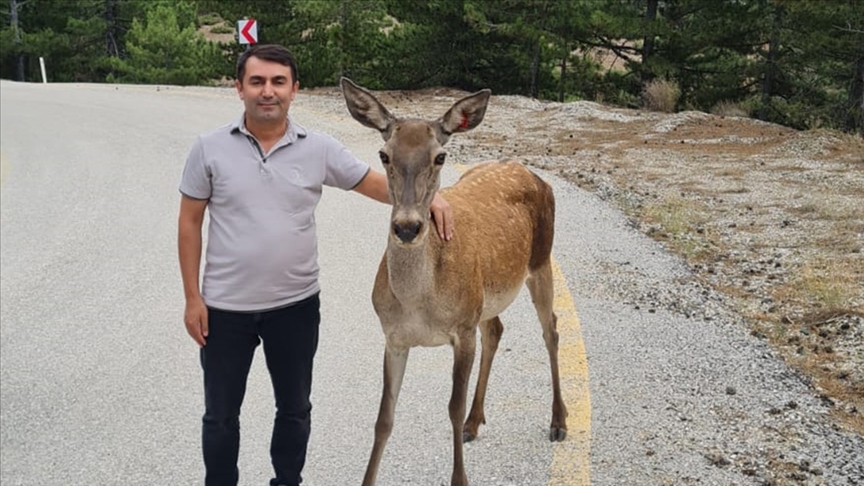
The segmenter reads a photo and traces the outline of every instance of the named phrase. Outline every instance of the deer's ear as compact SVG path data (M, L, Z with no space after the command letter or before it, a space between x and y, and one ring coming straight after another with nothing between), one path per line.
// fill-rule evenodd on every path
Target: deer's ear
M448 136L453 133L463 132L473 129L481 123L485 115L486 110L491 94L491 90L484 89L466 97L456 102L439 121L442 130Z
M358 86L346 77L342 77L340 81L341 88L346 101L347 107L353 118L365 126L378 130L382 135L385 141L389 138L395 117L369 92L363 88Z

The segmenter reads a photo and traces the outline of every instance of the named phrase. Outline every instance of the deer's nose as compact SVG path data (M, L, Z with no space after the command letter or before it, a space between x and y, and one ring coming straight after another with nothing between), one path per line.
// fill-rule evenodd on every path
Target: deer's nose
M411 243L417 236L421 229L421 222L393 222L393 230L396 236L404 243Z

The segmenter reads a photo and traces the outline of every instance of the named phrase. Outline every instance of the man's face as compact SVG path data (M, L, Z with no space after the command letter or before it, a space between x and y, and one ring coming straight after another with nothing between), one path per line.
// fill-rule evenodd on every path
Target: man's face
M263 124L282 123L286 118L290 105L298 91L299 83L292 79L291 69L287 66L274 62L263 60L253 56L246 61L244 79L234 82L239 96L245 105L247 121L252 121Z

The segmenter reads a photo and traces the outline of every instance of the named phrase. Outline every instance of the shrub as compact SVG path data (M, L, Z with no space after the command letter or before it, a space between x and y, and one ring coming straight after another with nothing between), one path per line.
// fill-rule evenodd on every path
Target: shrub
M235 29L231 26L226 25L222 24L224 25L218 25L212 28L210 31L213 34L233 34Z
M714 105L711 109L711 113L715 115L727 117L749 117L748 108L742 103L729 101L727 100L723 100Z
M214 13L208 13L210 14L201 15L198 19L198 24L207 26L221 23L223 20L218 14Z
M644 88L642 94L643 106L649 110L670 113L674 112L681 93L678 85L676 82L663 79L656 79L647 83Z

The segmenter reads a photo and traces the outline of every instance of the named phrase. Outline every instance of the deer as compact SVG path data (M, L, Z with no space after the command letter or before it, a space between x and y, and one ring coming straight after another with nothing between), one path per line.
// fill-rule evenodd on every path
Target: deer
M527 287L541 324L551 369L553 396L549 438L552 442L565 440L567 410L562 399L559 374L557 317L553 310L554 289L551 255L554 231L555 202L551 186L517 160L491 161L472 166L453 186L440 190L453 209L456 231L452 240L444 242L433 229L429 207L440 186L440 174L446 158L444 147L452 134L472 130L483 121L492 90L484 89L456 101L442 117L433 121L395 117L370 91L343 77L339 83L351 116L362 125L379 131L385 143L378 153L386 175L392 208L386 248L373 283L372 302L385 337L382 396L374 431L374 443L362 486L374 486L383 453L393 427L395 410L411 347L450 345L453 350L452 391L448 407L453 435L453 465L450 486L468 486L462 444L476 439L480 425L485 423L484 404L490 369L504 328L499 315L514 301L524 283ZM474 361L478 326L482 345L479 375L469 416L465 418L469 380Z

